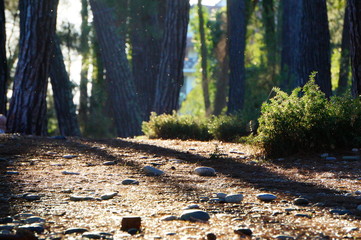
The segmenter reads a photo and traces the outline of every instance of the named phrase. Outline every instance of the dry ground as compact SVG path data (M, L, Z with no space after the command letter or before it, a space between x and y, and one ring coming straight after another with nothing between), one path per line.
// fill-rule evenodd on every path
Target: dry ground
M212 232L217 235L217 239L235 239L234 228L250 228L253 232L253 239L268 239L278 235L288 235L298 239L326 239L361 238L361 230L350 231L351 226L361 229L360 213L355 209L361 203L361 199L357 191L361 189L361 161L325 161L316 154L312 157L295 157L282 160L266 161L255 157L255 150L238 144L172 140L118 139L100 141L70 137L66 140L8 135L1 135L0 140L0 185L0 217L11 216L21 212L29 212L45 218L47 228L41 239L81 239L75 235L63 235L64 230L71 227L85 227L92 231L104 231L114 234L114 239L205 239L206 233ZM196 203L211 215L209 222L161 221L162 217L169 215L180 215L183 208ZM142 217L142 234L125 238L120 229L122 216L134 215ZM212 197L219 192L244 194L244 201L239 204L200 202L201 197ZM88 201L74 202L69 200L70 194L83 194L96 196L117 190L118 196L106 201ZM198 166L214 167L217 172L217 177L201 177L194 174L193 169ZM161 177L148 177L142 171L142 166L153 164L167 173ZM255 195L263 192L272 193L278 196L277 200L266 204L258 200ZM31 202L18 197L29 192L43 196L40 200ZM295 206L292 201L299 196L307 197L311 203L307 206ZM139 180L140 185L122 185L121 181L128 178ZM351 214L339 215L329 212L335 208L351 210ZM357 154L350 151L334 154L339 160L342 156ZM110 166L102 165L107 161L116 161L116 165ZM80 175L64 175L63 171L76 172ZM19 175L8 175L6 171L18 171ZM69 160L62 156L71 154L77 156Z

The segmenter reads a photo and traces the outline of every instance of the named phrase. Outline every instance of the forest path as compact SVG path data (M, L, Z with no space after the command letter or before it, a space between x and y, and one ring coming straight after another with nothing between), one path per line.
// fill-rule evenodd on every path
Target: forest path
M361 161L327 161L317 156L264 161L256 158L255 150L239 144L216 142L201 142L195 141L128 139L96 140L77 138L57 139L34 137L21 137L13 135L1 135L0 143L0 217L11 216L26 212L39 216L45 220L44 230L39 239L81 239L81 234L63 234L66 229L74 227L86 228L91 231L100 231L111 234L114 239L206 239L206 234L210 232L215 234L218 239L238 239L233 229L244 228L252 229L254 238L269 238L283 235L301 239L318 237L321 239L351 237L361 237L361 227L360 214L356 209L361 202L360 194L361 186ZM209 213L211 218L208 222L162 221L168 215L181 216L184 207L198 204L200 209ZM122 218L130 215L140 216L142 220L142 232L135 236L129 236L120 230ZM215 198L216 193L241 193L245 196L241 203L218 203L208 199ZM218 172L216 177L203 177L195 174L194 169L200 166L212 167ZM163 176L146 176L141 168L148 165L153 166L165 172ZM257 199L256 195L263 192L275 194L278 198L271 202L263 202ZM310 204L304 206L294 205L294 199L301 196L308 199ZM124 179L134 179L139 181L139 185L122 185ZM98 200L105 194L114 192L118 195L108 200ZM351 151L334 154L339 159L345 155L359 155ZM1 223L4 218L0 219L0 226L17 226L25 223ZM89 197L83 201L75 201L69 200L73 197ZM36 196L40 199L29 201L30 196Z

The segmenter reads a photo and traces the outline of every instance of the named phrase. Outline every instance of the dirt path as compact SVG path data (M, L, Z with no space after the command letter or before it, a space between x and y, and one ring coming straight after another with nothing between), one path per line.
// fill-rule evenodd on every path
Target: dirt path
M70 138L66 140L4 135L0 137L0 217L12 216L15 221L18 213L30 213L45 219L44 232L38 236L42 239L81 239L81 234L73 234L63 235L65 230L72 227L86 228L91 231L100 231L111 234L110 239L206 239L206 233L214 233L218 239L238 239L233 230L241 228L252 229L254 239L265 239L283 235L301 239L334 239L348 237L361 238L360 214L356 209L361 202L361 180L360 175L361 161L327 161L318 157L272 161L262 161L252 156L255 151L238 144L169 140L144 140L122 139L96 141L86 139ZM161 221L167 215L181 216L184 207L198 204L200 209L209 213L211 218L208 222ZM122 218L130 215L140 216L142 220L142 233L130 236L120 230ZM241 193L245 196L241 203L217 203L213 199L216 193ZM217 172L217 177L202 177L195 174L193 169L199 166L213 167ZM145 165L152 165L166 173L162 176L146 176L142 170ZM256 195L265 192L278 196L276 200L266 203L257 199ZM294 205L294 199L300 196L309 199L309 204L305 206ZM98 200L103 194L117 192L117 196L108 200ZM139 185L122 185L123 179L134 179L139 181ZM71 201L70 196L89 196L88 201ZM339 159L343 156L359 154L350 151L334 155ZM0 230L9 225L18 226L25 223L0 223ZM30 201L23 198L30 195L37 196L41 199Z

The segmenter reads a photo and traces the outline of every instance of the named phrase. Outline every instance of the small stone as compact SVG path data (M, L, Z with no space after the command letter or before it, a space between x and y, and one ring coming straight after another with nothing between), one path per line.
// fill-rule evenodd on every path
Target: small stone
M113 198L118 195L118 192L110 192L112 193L108 193L101 196L101 200L108 200Z
M295 238L291 236L283 235L278 235L274 237L275 239L290 240L294 240Z
M20 229L24 229L34 232L38 233L42 233L45 229L43 225L38 223L34 223L34 224L27 225L23 225L18 227Z
M0 225L0 231L5 230L10 231L14 229L15 227L15 225Z
M177 234L173 232L168 232L166 233L165 234L165 235L169 236L173 236Z
M348 161L356 160L360 160L360 156L343 156L342 159L345 160L350 160Z
M334 209L330 210L330 213L332 214L339 215L343 215L350 214L352 213L348 210L340 209Z
M273 194L267 193L260 193L262 194L257 194L257 198L262 201L269 202L274 200L277 199L277 196Z
M230 194L226 196L224 200L226 201L224 202L231 203L239 203L243 200L244 196L241 194Z
M72 193L74 192L70 189L65 189L60 191L62 193Z
M66 159L71 159L77 157L77 155L73 155L70 154L66 155L61 156Z
M134 235L138 233L139 231L139 229L135 228L130 228L130 230L129 228L127 232L131 235Z
M127 217L123 217L121 224L121 230L123 231L127 231L131 229L137 229L137 231L139 231L141 227L141 217L135 216L129 216Z
M160 220L163 221L173 221L178 219L178 217L177 216L169 215L164 217Z
M100 239L102 238L102 234L101 234L98 232L86 232L82 234L83 239L84 238L95 239Z
M357 227L345 227L344 230L348 233L355 231L358 231L360 229Z
M181 220L190 221L203 221L205 222L209 220L210 218L209 214L206 212L199 210L187 210L183 212L180 218Z
M151 166L145 166L143 169L143 171L147 174L145 175L152 176L160 176L164 174L164 172L158 169Z
M213 233L208 233L206 234L207 240L216 240L217 238L215 234Z
M103 162L103 165L107 166L116 165L116 162L114 161L106 161L108 162Z
M216 197L218 198L225 199L227 195L228 194L222 193L216 193Z
M209 201L209 197L200 197L199 200L200 198L200 202L205 202Z
M5 174L8 175L19 175L19 172L17 171L6 171Z
M242 236L244 235L248 236L252 236L253 233L251 229L247 228L242 228L234 230L234 233L239 235Z
M358 205L357 208L358 211L361 211L361 205Z
M13 218L9 216L8 217L0 218L0 224L5 224L12 223L13 222Z
M329 154L328 153L324 153L320 155L321 158L325 158L329 156Z
M30 217L24 220L24 223L28 224L39 223L44 223L45 221L46 220L42 218L37 216L33 216L31 217Z
M311 216L307 214L298 213L294 215L296 216L294 217L302 217L311 219L312 217Z
M335 157L326 157L325 160L330 161L334 161L338 159Z
M14 216L15 219L25 219L35 215L32 214L30 213L20 213Z
M75 195L71 195L70 198L71 201L84 201L95 200L95 198L90 196L85 196Z
M62 174L67 175L80 175L80 173L76 172L66 171L62 171Z
M294 205L303 206L308 205L309 203L309 201L305 198L296 198L294 201Z
M215 169L214 169L210 167L198 167L194 169L195 173L200 176L216 176L216 173Z
M67 228L69 229L65 230L64 234L67 234L80 233L88 232L89 230L85 228Z
M195 204L191 205L190 205L184 208L183 209L183 210L196 209L200 209L199 205Z
M36 201L41 199L42 198L38 195L32 194L27 194L23 196L24 199L30 201Z
M358 148L354 148L353 147L352 152L358 152L360 150Z
M139 185L139 181L132 179L126 179L122 181L121 184L126 185Z

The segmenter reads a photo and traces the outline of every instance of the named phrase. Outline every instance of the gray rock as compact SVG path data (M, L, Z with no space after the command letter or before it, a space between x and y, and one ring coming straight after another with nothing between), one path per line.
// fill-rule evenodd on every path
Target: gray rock
M42 198L38 195L32 194L27 194L23 196L23 199L30 201L34 201L39 200Z
M86 201L95 200L95 198L90 196L85 196L75 195L71 195L70 198L71 201Z
M32 214L30 213L20 213L14 216L15 219L25 219L35 215Z
M225 199L227 195L228 194L222 193L216 193L216 197L218 198Z
M103 165L108 166L116 165L117 163L114 161L106 161L108 162L103 162Z
M209 197L200 197L199 200L200 198L200 202L206 202L210 200Z
M196 209L200 209L199 205L195 204L191 205L190 205L184 208L183 209L183 210Z
M342 159L345 160L353 161L356 160L360 160L360 156L343 156Z
M6 230L0 230L0 236L3 235L8 235L12 234L12 231Z
M6 171L5 174L8 175L19 175L19 172L17 171Z
M34 232L38 233L42 233L45 229L44 225L43 224L35 223L34 224L24 225L17 227L20 229L24 229Z
M139 181L132 179L126 179L122 181L121 184L126 185L138 185L139 183Z
M278 198L277 197L277 196L273 194L267 193L260 193L262 194L257 194L257 198L262 201L266 201L267 202L272 201Z
M8 217L0 218L0 224L5 224L12 223L13 222L13 218L9 216Z
M108 193L101 196L101 200L108 200L113 198L118 195L118 192L110 192L112 193Z
M80 175L80 173L76 172L66 171L62 171L62 174L67 175Z
M273 237L276 239L289 240L294 240L295 238L291 236L283 235L278 235Z
M295 214L295 217L302 217L311 219L312 218L311 215L299 213Z
M224 200L226 201L224 202L231 203L239 203L243 200L244 196L241 194L230 194L226 196Z
M330 161L334 161L338 159L335 157L326 157L325 160Z
M61 156L66 159L71 159L77 157L77 155L68 154L66 155Z
M199 210L187 210L183 212L180 218L181 220L190 221L203 221L205 222L209 220L210 218L209 214L207 212Z
M213 233L208 233L206 234L207 240L216 240L217 238L215 234Z
M200 176L216 176L216 173L215 169L214 169L210 167L198 167L194 169L195 173Z
M109 239L110 236L112 236L112 234L104 232L84 232L82 235L83 238L96 239Z
M168 232L164 234L167 236L173 236L177 234L177 233L172 232Z
M324 153L320 155L321 158L325 158L329 156L329 154L328 153Z
M15 225L0 225L0 231L3 230L11 231L12 230L15 228Z
M307 205L309 204L309 200L305 198L296 198L294 201L294 205L303 206Z
M169 215L167 216L163 216L165 217L161 218L161 221L173 221L178 219L178 217L177 216Z
M145 166L143 169L143 171L147 174L145 175L152 176L160 176L164 174L164 172L158 169L151 166Z
M358 205L357 208L358 211L361 211L361 205Z
M234 233L239 235L242 236L244 235L248 236L252 236L253 233L251 229L247 228L242 228L234 230Z
M330 213L332 214L339 215L343 215L350 214L352 213L348 210L340 209L334 209L330 210Z
M46 220L38 216L33 216L31 217L30 217L24 220L24 223L28 224L39 223L44 223L45 221Z
M80 233L88 232L89 230L85 228L67 228L69 229L65 230L64 234L67 234Z

